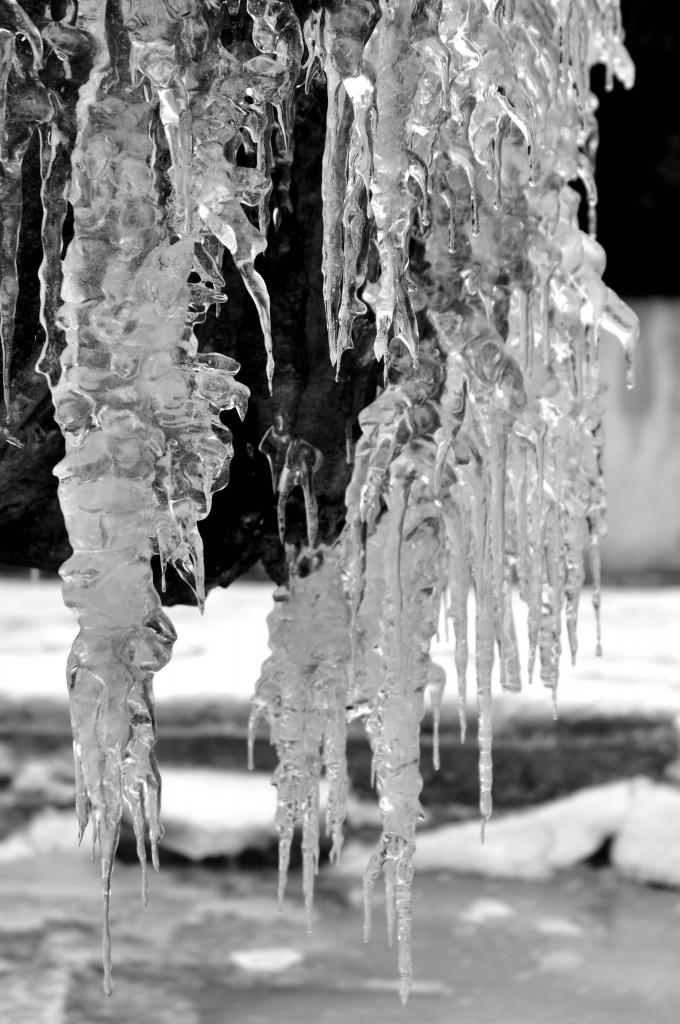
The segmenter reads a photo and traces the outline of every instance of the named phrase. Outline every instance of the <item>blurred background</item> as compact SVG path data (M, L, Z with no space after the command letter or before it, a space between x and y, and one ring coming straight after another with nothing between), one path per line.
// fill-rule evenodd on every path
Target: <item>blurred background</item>
M599 76L594 81L600 99L599 238L609 255L605 281L635 309L641 322L636 389L626 391L622 353L605 343L601 355L607 389L605 418L609 532L604 544L603 659L595 658L594 620L584 594L578 664L562 666L558 720L538 682L518 696L499 695L495 705L494 814L484 846L479 844L475 715L471 708L469 738L461 745L452 694L446 701L441 728L441 769L432 769L432 727L429 715L423 727L424 820L417 858L414 937L415 986L405 1013L397 1002L396 953L386 945L380 893L376 894L375 933L369 945L362 944L361 874L379 825L371 787L368 749L359 731L349 734L350 793L346 855L340 867L329 867L324 846L312 935L307 932L295 855L284 911L276 908L273 753L263 732L255 747L255 772L246 773L245 738L250 696L267 652L266 620L274 589L260 563L226 589L211 592L203 620L195 608L178 605L169 610L179 634L173 661L156 679L165 829L160 876L152 879L151 904L143 911L130 829L123 834L113 881L114 996L107 1001L101 993L98 866L89 862L89 836L78 850L64 662L74 634L73 615L62 606L58 578L30 567L0 564L0 1019L17 1024L88 1024L113 1021L196 1024L283 1022L449 1021L459 1014L470 1024L597 1024L677 1021L680 1003L680 681L680 276L676 251L680 232L680 19L676 6L660 0L622 0L623 19L639 78L634 92L605 93ZM453 675L452 643L443 629L434 656ZM7 486L0 504L10 537L19 537Z

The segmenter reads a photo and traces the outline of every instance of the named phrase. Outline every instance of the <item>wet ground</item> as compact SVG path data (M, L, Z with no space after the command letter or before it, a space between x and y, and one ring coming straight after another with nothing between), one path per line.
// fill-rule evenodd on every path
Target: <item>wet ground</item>
M138 869L121 863L116 866L112 924L114 948L114 994L103 996L98 925L98 869L84 857L63 856L5 865L0 878L0 1020L13 1024L202 1024L388 1024L395 1022L490 1024L675 1024L680 1013L680 894L622 883L608 871L585 867L547 883L502 882L456 875L422 876L416 879L414 944L415 982L406 1010L397 997L395 951L386 945L381 897L376 897L373 939L365 946L361 936L361 894L357 881L335 877L329 868L319 878L313 934L308 934L295 875L283 913L276 912L274 875L270 872L167 866L153 879L152 900L146 912L140 905Z

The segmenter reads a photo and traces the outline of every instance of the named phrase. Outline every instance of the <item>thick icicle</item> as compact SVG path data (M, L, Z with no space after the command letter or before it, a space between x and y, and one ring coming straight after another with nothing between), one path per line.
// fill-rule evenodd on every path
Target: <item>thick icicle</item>
M188 317L192 296L187 282L194 260L194 239L179 239L159 204L150 129L156 96L169 82L181 98L182 64L169 41L176 36L177 22L160 3L138 4L125 24L95 0L79 7L95 53L94 70L80 94L71 201L74 212L74 237L64 262L62 321L66 338L60 381L52 388L56 415L66 439L66 457L55 470L73 554L62 568L65 601L77 614L80 630L69 659L68 675L78 786L77 809L81 835L90 820L101 847L105 913L104 932L105 989L111 991L108 914L113 861L124 802L130 808L140 859L145 860L144 832L147 825L154 867L158 865L160 782L154 756L153 674L168 661L175 635L154 588L149 561L155 547L191 579L202 601L202 551L196 524L209 510L212 489L226 485L232 450L229 433L216 416L221 409L236 407L243 414L248 390L233 380L238 364L224 356L198 357ZM180 165L174 175L182 227L190 223ZM190 159L190 143L183 128L173 151L181 165ZM153 90L143 90L131 73L147 78Z

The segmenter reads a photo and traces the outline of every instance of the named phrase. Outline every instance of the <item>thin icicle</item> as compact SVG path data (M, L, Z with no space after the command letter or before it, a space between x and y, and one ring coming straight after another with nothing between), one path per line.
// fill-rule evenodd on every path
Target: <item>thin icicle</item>
M5 422L12 427L11 375L16 313L19 290L17 261L22 213L22 175L23 161L37 125L48 123L53 118L53 101L38 75L43 63L42 39L36 27L18 3L10 1L12 29L0 25L0 208L2 212L0 219L0 354L2 358L2 396L5 408ZM16 37L25 37L29 42L33 56L32 66L26 68L16 53Z

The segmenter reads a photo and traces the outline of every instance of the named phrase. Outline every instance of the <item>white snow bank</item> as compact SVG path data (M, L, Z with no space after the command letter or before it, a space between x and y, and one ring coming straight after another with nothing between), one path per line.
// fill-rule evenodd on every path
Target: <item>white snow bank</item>
M574 708L585 714L622 713L633 711L680 713L680 645L676 631L680 620L680 588L607 590L602 597L604 658L595 658L595 625L588 592L584 592L579 630L580 651L576 668L563 656L559 702L564 711ZM177 606L167 610L179 634L171 663L157 675L155 686L157 700L227 696L249 700L263 661L268 655L266 617L271 609L273 587L266 583L240 580L226 590L214 590L209 594L204 617L193 607ZM0 579L0 695L66 698L65 660L76 631L74 615L62 605L59 582L30 580ZM498 710L503 716L550 708L550 698L538 680L520 695L500 695ZM446 669L448 678L445 700L454 701L456 688L453 660L453 641L442 636L433 651L435 659ZM515 600L519 639L526 665L525 616L523 604ZM472 644L469 674L472 694L474 648Z
M481 842L479 821L448 825L421 832L417 839L415 862L417 871L456 871L498 877L533 879L548 878L558 870L576 865L594 854L607 840L621 831L631 804L634 781L627 780L585 789L564 798L527 810L492 819L486 826L485 843ZM338 871L350 875L362 874L372 848L364 844L350 843L344 852Z

